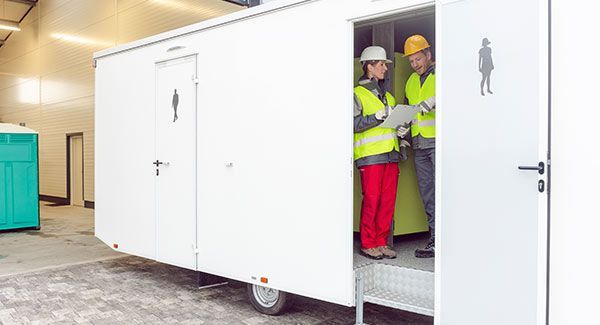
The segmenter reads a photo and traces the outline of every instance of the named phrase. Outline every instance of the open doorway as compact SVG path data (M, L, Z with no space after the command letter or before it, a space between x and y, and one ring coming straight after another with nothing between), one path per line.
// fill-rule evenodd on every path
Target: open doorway
M67 136L67 160L68 164L67 173L68 196L70 205L79 206L84 207L84 182L83 171L84 173L83 164L83 133L75 133Z
M415 251L426 246L430 238L428 221L420 191L415 164L415 155L411 147L405 147L398 165L400 170L395 200L393 221L387 242L397 255L395 258L371 259L361 252L360 224L363 195L360 172L355 165L354 190L354 266L356 274L363 273L364 283L364 300L370 302L433 316L434 303L434 258L416 258ZM379 84L393 96L396 104L409 104L405 92L405 87L409 78L414 71L404 53L405 40L415 34L421 35L429 41L432 60L435 65L435 13L434 6L368 21L356 22L354 32L354 86L358 86L365 73L359 59L364 48L375 45L384 48L390 62L384 81Z

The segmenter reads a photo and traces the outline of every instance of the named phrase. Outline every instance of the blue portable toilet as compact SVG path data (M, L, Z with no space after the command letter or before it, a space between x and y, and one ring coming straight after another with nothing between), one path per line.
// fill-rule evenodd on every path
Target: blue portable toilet
M9 229L28 228L40 229L39 207L39 191L38 141L38 133L28 128L11 124L0 123L0 231Z

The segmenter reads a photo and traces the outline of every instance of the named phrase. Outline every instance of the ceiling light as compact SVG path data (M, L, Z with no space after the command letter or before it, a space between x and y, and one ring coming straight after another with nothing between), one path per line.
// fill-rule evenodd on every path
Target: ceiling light
M5 30L16 31L20 31L19 25L17 22L1 19L0 20L0 29Z

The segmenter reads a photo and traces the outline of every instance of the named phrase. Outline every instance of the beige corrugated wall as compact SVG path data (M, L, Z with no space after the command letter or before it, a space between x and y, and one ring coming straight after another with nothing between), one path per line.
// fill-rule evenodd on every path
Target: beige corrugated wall
M66 160L66 148L67 134L83 132L84 142L84 200L94 202L94 70L92 66L92 55L96 51L232 12L244 8L221 0L40 0L21 24L21 31L13 33L4 46L0 47L0 122L21 123L40 132L40 194L50 196L67 198Z

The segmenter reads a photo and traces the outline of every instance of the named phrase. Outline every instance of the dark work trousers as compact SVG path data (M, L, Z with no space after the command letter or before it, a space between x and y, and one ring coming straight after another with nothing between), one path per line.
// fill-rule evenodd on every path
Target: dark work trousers
M432 238L435 236L435 148L428 149L414 149L414 159L420 195L422 199L427 217L430 230L430 234Z

